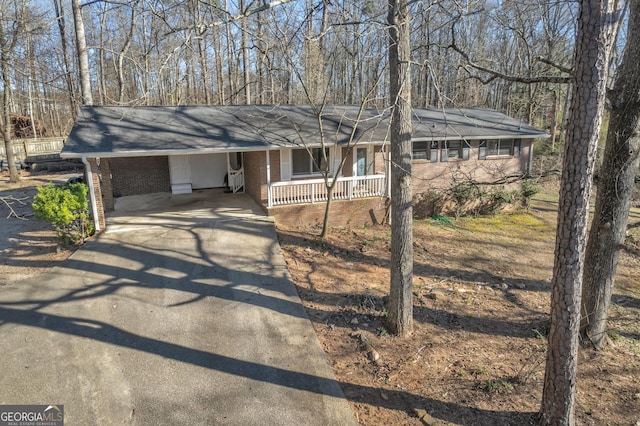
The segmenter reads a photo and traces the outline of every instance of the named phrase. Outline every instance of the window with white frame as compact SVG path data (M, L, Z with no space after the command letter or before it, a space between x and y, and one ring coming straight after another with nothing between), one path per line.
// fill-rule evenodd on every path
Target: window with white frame
M481 141L479 146L480 150L480 159L484 159L487 157L519 157L520 153L521 143L520 139L497 139L495 140Z
M330 152L329 148L325 148L325 155L323 155L322 148L311 148L308 150L303 148L301 149L294 149L291 151L292 173L293 176L305 176L319 174L323 171L328 170L328 162L330 159Z
M469 160L469 145L466 141L460 140L450 140L442 142L441 153L441 161L446 162L450 160Z
M412 143L412 160L427 160L433 162L438 162L438 141L416 141Z

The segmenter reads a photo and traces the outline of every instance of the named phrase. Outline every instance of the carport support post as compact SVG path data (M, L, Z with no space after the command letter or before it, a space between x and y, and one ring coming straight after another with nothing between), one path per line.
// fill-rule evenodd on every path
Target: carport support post
M82 156L82 161L85 166L86 173L87 179L87 183L89 190L89 197L93 216L94 220L95 232L96 234L101 232L102 228L96 200L95 187L94 188L93 175L91 165L86 156Z
M268 149L266 152L265 150L266 156L266 178L268 197L268 208L272 208L271 178L270 157L270 152Z

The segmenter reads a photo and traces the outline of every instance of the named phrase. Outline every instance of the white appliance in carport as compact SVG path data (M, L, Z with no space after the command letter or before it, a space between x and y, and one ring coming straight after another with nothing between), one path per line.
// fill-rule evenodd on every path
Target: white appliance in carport
M223 187L226 186L225 179L227 172L227 153L209 154L175 155L169 156L169 162L172 194L191 193L193 189L199 189Z

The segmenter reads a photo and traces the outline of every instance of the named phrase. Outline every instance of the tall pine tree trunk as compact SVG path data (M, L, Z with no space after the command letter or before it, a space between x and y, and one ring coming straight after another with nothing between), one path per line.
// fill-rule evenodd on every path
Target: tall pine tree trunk
M75 88L71 73L71 65L68 52L66 30L66 25L64 11L64 5L61 0L53 0L54 8L59 29L63 63L63 69L65 76L65 81L67 88L69 100L69 103L73 119L75 120L77 114L77 110Z
M16 30L13 34L6 34L4 27L4 15L0 9L0 73L2 78L3 88L3 93L2 108L0 120L0 127L5 147L6 158L10 175L10 182L18 182L20 177L16 166L11 135L11 126L12 126L10 114L11 96L11 91L10 64L12 64L12 54L23 27L21 23L17 22L15 26Z
M81 91L83 100L82 105L92 105L93 103L90 80L88 55L84 25L81 6L81 0L72 0L72 7L74 18L77 51L79 64L79 72Z
M587 0L580 2L574 72L574 94L572 100L564 153L564 159L557 225L551 301L551 318L541 410L541 425L574 425L575 399L582 277L586 244L589 203L598 137L604 108L609 61L617 27L619 4L617 0Z
M595 209L586 250L583 290L581 334L598 348L605 343L607 317L621 246L624 242L627 223L634 185L634 180L640 157L640 27L632 24L628 28L625 52L614 87L609 96L611 105L609 126L597 194ZM638 23L640 19L640 0L632 0L630 7L629 23Z
M391 224L392 230L391 241L390 292L387 322L389 331L405 338L413 331L412 299L413 265L412 220L411 155L411 87L409 75L410 43L410 25L407 0L388 0L388 19L390 40L389 57L390 79L390 100L392 105L391 138Z

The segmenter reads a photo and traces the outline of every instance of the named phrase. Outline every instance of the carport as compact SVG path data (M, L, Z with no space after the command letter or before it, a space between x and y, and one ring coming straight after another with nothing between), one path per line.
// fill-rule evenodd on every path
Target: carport
M0 390L0 404L40 403L64 405L67 424L273 424L344 425L356 424L288 274L271 219L255 213L260 209L243 194L218 209L213 198L196 190L193 194L165 199L129 199L109 218L107 231L78 250L62 265L35 279L4 288L0 296L0 333L3 368Z

